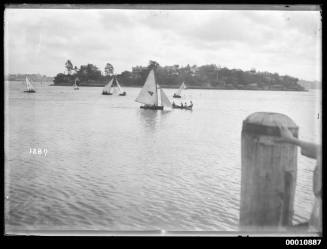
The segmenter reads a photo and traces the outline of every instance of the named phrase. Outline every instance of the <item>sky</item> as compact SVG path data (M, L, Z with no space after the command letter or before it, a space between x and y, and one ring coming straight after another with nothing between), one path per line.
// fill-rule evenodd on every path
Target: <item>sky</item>
M319 11L244 10L205 10L103 9L22 9L6 8L5 13L5 74L38 73L50 76L65 72L65 62L69 58L75 67L89 63L95 64L102 72L107 61L114 66L115 74L126 70L131 71L133 66L146 66L150 60L155 60L162 66L179 64L180 66L214 64L218 66L246 70L254 68L258 71L266 71L283 75L288 75L306 80L321 80L321 17Z

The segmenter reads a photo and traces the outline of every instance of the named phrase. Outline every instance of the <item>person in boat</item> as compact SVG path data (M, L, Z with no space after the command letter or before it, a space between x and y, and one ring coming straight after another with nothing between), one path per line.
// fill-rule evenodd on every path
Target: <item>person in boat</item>
M181 107L183 107L183 103L181 101Z
M322 179L321 172L322 174L321 163L321 146L316 144L303 141L293 136L287 127L279 126L280 133L280 137L275 139L275 142L292 144L301 147L301 154L309 158L316 159L317 161L316 166L314 170L313 177L313 193L315 198L311 214L308 222L302 223L296 226L305 226L309 231L320 232L322 231L322 201L321 197L322 185Z
M193 107L193 103L194 102L190 101L190 107Z

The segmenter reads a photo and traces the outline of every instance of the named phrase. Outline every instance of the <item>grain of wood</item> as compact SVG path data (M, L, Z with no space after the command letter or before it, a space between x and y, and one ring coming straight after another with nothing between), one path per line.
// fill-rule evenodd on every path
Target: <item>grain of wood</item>
M297 166L297 148L293 145L276 143L274 139L276 136L276 132L271 132L272 129L278 129L278 125L284 126L288 127L295 136L298 136L298 128L294 122L290 118L285 115L277 113L272 113L258 112L251 115L244 120L243 125L241 147L242 156L241 160L242 166L241 170L240 227L243 229L258 229L267 228L269 229L289 226L292 222ZM252 127L260 127L257 130Z

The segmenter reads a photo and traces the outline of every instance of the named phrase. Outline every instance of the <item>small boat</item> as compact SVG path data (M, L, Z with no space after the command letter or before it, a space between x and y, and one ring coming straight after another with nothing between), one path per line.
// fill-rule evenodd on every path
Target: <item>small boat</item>
M114 76L115 81L114 79L114 86L116 86L118 90L119 94L119 96L125 96L128 94L124 91L123 91L119 83L117 78L115 77Z
M186 106L188 105L178 105L174 103L172 104L172 108L177 109L179 109L192 110L193 106L193 103L191 103L191 105Z
M183 82L177 91L177 92L174 93L173 98L181 98L181 93L183 89L186 89L186 86L184 82Z
M110 93L112 85L113 81L113 79L111 79L104 87L102 93L104 95L112 95L111 91Z
M36 92L33 87L29 79L28 78L27 76L25 79L25 81L27 90L23 91L26 92L31 93L35 93Z
M170 101L163 90L156 81L155 77L155 73L153 69L151 69L148 75L144 85L135 101L143 104L145 105L139 107L143 109L156 110L164 110L164 106L165 107L171 108L172 106Z
M102 94L105 95L113 95L113 93L118 93L118 96L125 96L128 94L124 91L123 91L115 75L109 82L110 83L106 84L103 90ZM110 91L113 89L113 92Z
M77 84L77 79L75 79L74 83L73 87L74 85L74 90L79 90L79 88Z

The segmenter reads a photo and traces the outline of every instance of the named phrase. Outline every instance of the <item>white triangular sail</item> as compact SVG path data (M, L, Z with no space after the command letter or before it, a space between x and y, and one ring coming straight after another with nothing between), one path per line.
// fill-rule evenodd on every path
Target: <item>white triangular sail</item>
M118 89L119 93L122 93L123 91L117 79L116 78L116 82Z
M160 88L161 101L161 105L171 108L172 106L171 102L170 101L167 96L163 90L163 89Z
M119 92L119 91L118 87L114 87L113 89L113 93L116 94L120 93Z
M105 90L106 93L110 93L111 88L113 83L113 79L111 79L107 85L106 85L104 90Z
M186 87L184 83L185 82L183 82L177 91L176 94L180 96L183 89L186 89Z
M149 73L146 80L144 85L135 101L143 104L152 105L158 105L158 100L157 87L155 79L154 70L152 69Z
M118 82L116 78L114 76L113 82L111 88L113 89L113 93L116 94L118 94L120 89L119 90L118 83Z
M108 91L108 89L110 81L106 84L105 85L103 88L103 93L109 92Z
M28 78L26 76L25 81L27 90L30 90L30 83Z
M33 87L29 79L28 80L27 76L25 82L26 80L26 86L28 91L33 90Z

